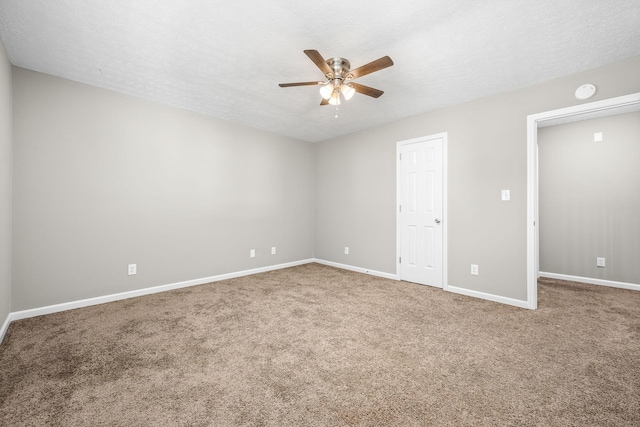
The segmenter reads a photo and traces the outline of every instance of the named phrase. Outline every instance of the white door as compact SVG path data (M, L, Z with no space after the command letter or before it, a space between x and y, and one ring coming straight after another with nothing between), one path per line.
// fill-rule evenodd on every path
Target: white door
M400 280L443 288L443 282L443 144L444 136L434 137L428 137L398 143L399 159L399 205L398 209L399 267Z

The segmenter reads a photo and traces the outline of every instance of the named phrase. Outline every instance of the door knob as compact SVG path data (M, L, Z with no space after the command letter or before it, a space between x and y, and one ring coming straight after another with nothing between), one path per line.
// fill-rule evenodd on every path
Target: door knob
M435 223L439 224L440 222L441 224L441 220L437 218L435 219Z

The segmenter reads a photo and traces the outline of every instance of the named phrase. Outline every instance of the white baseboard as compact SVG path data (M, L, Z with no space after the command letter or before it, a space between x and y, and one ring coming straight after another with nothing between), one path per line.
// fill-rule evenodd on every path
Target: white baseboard
M514 299L466 289L448 285L443 290L464 295L478 298L514 306L527 309L531 308L527 301ZM313 262L334 267L372 275L395 280L400 280L397 274L393 274L376 271L333 262L319 259L313 259Z
M131 291L80 300L9 313L0 330L0 344L3 339L11 321L34 317L63 311L111 302L177 289L266 272L310 263L314 262L320 264L394 280L399 280L398 275L314 258L304 260L219 275L152 287ZM445 290L460 294L524 308L529 308L527 302L452 286L447 286ZM599 281L604 282L609 286L623 287L622 284L628 289L640 290L640 286L615 282ZM586 282L584 278L556 275L552 276L551 273L539 273L541 275L549 274L547 277ZM618 286L609 283L619 284Z
M371 275L394 280L399 280L398 276L395 274L381 272L364 268L338 263L333 262L314 258L312 261L316 263L343 269L357 272Z
M529 309L531 308L526 300L519 300L515 299L477 291L467 289L449 285L446 289L447 291L468 296L500 303L515 306L521 308Z
M293 262L225 274L152 287L131 291L75 301L20 311L10 313L6 323L8 328L8 322L12 321L79 308L111 302L146 295L177 289L209 283L224 280L245 276L301 265L313 262L312 258Z
M539 272L539 277L578 282L597 285L640 291L640 284L635 284L631 283L621 282L599 279L553 273L545 272Z
M2 326L0 329L0 344L1 344L8 329L10 323L12 319L11 318L11 314L10 312L2 325Z

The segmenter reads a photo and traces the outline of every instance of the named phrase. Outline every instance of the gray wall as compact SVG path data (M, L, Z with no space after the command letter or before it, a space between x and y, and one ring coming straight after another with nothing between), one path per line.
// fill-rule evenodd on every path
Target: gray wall
M313 254L313 202L314 176L313 145L181 110L19 68L13 68L14 97L13 307L14 311L312 258ZM138 275L126 276L128 263L137 263ZM270 246L277 246L277 255L270 255ZM252 247L258 252L255 258L248 257Z
M396 274L396 165L395 148L398 141L444 132L449 134L448 165L448 284L470 290L526 301L526 123L527 115L578 104L574 96L575 89L586 81L596 84L599 90L593 101L640 91L640 57L549 82L525 89L430 113L316 144L316 183L315 252L317 258L392 274ZM500 202L500 189L511 189L511 202ZM480 276L470 276L471 263L479 264ZM344 255L343 246L350 246L350 255Z
M0 42L0 327L2 326L11 310L11 240L12 229L11 221L12 215L12 69L1 41Z
M533 87L422 115L314 145L22 69L13 68L13 311L315 257L387 273L395 274L395 147L397 141L447 131L449 135L448 187L449 285L521 300L526 298L526 115L577 104L572 92L583 82L593 82L600 88L593 101L640 91L640 57ZM512 202L500 202L500 189L511 188ZM138 263L138 276L126 276L126 264ZM480 276L469 275L469 264L480 264ZM270 246L278 246L278 255L267 255ZM258 249L257 258L248 258L250 248ZM351 255L343 255L343 246L351 247Z
M540 269L544 272L640 284L640 113L636 112L544 128L538 130L539 172ZM606 257L606 268L600 268L596 266L596 257ZM594 142L595 132L603 132L603 142Z

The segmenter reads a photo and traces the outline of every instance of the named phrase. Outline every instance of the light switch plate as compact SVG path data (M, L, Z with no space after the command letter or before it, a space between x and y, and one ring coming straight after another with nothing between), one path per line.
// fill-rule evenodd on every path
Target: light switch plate
M505 189L501 191L501 200L504 201L509 201L510 199L510 191L509 189Z
M596 266L599 267L604 268L606 265L606 259L603 257L597 257L597 259Z
M601 132L597 132L595 133L594 134L594 142L599 142L603 141L603 133Z

